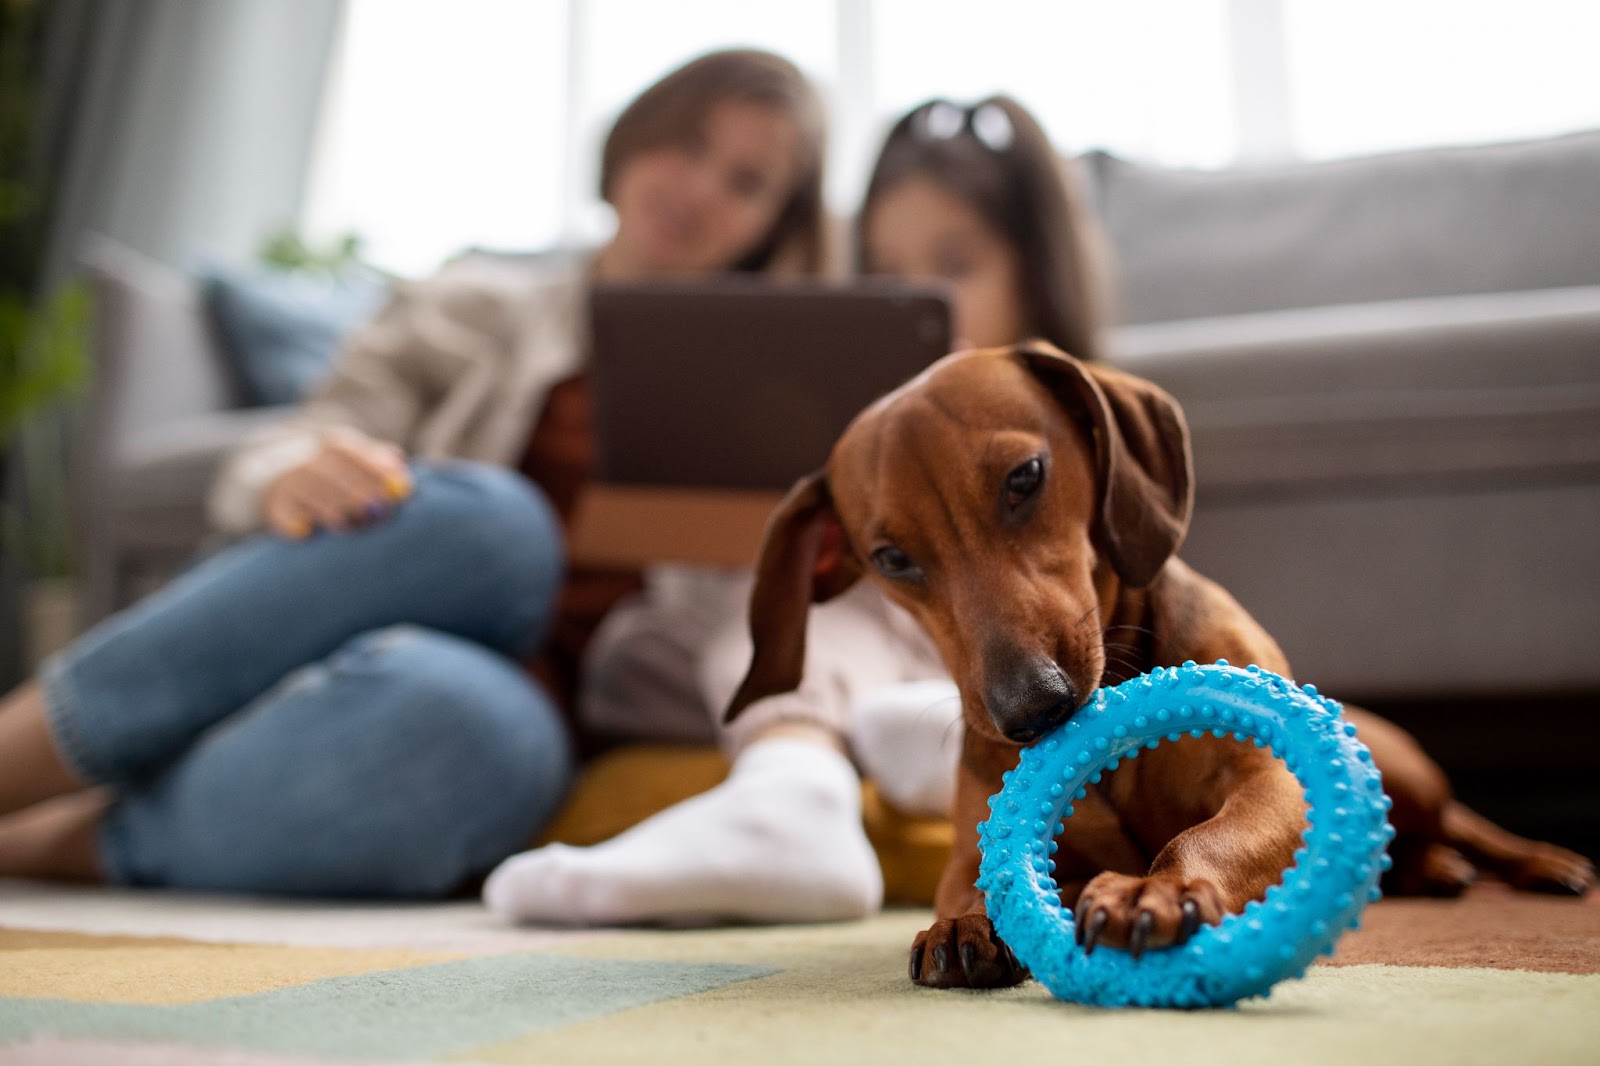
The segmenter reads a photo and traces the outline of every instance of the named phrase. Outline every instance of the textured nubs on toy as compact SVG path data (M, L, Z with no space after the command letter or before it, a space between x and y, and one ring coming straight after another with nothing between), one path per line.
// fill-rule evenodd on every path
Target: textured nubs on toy
M1162 668L1101 692L1072 719L1027 749L990 803L991 815L979 828L982 859L978 883L997 932L1034 976L1058 998L1087 1004L1180 1007L1221 1006L1262 994L1283 978L1300 977L1319 954L1331 953L1338 936L1357 925L1366 903L1379 897L1378 878L1390 863L1385 848L1394 835L1378 771L1336 703L1255 665L1242 670L1221 661L1214 665ZM1134 955L1109 948L1088 956L1075 942L1073 913L1061 901L1050 856L1077 799L1122 761L1164 741L1208 733L1270 747L1305 788L1308 826L1293 864L1260 901L1199 930L1184 944Z

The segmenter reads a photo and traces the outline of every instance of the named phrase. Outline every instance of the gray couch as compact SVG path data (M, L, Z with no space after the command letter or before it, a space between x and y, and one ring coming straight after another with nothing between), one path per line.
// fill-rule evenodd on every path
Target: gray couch
M255 428L283 416L279 409L242 407L241 391L203 305L198 284L188 276L104 238L90 238L79 257L93 296L95 370L71 465L81 569L80 618L87 626L159 585L192 558L208 539L205 498L222 453Z
M1123 321L1114 343L1119 363L1166 386L1186 406L1197 452L1197 514L1184 557L1229 588L1279 638L1299 676L1345 697L1369 699L1600 691L1600 658L1591 642L1600 629L1600 136L1599 132L1513 144L1402 153L1329 163L1218 173L1155 169L1101 156L1090 157L1096 199L1116 253Z
M1588 642L1600 628L1600 132L1519 144L1404 153L1332 163L1211 173L1154 169L1099 155L1088 158L1097 202L1116 252L1123 323L1114 342L1120 363L1165 385L1186 405L1198 449L1198 514L1184 556L1230 588L1282 641L1299 675L1341 695L1371 699L1464 693L1600 691L1600 659ZM160 579L203 541L203 496L221 449L276 411L242 410L191 280L103 242L85 254L99 309L95 417L79 457L89 619L98 617Z

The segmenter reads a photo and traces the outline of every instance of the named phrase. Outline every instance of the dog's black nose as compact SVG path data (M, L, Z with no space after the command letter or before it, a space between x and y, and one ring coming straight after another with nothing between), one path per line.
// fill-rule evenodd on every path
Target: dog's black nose
M1020 744L1029 744L1043 736L1070 718L1077 705L1075 700L1066 700L1052 706L1044 713L1027 722L1000 727L1007 739Z
M1030 743L1066 721L1080 704L1076 688L1056 663L1043 655L1027 656L1002 653L994 658L985 690L986 708L997 729L1008 739L1017 743Z

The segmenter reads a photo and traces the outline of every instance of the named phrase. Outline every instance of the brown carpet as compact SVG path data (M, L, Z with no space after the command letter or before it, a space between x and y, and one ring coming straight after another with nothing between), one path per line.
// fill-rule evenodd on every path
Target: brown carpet
M1345 937L1330 965L1384 964L1406 966L1473 967L1575 974L1600 974L1600 894L1592 893L1583 901L1513 892L1500 883L1474 886L1465 897L1455 900L1392 899L1368 909L1362 930Z

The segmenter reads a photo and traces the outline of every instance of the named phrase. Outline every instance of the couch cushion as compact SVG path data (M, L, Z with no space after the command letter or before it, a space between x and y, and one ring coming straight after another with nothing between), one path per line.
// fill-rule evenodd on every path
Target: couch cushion
M1183 405L1193 432L1200 494L1370 486L1443 479L1505 482L1525 477L1594 479L1600 471L1600 286L1535 292L1403 301L1235 316L1125 328L1113 334L1116 363L1165 387Z
M375 314L387 292L387 285L378 279L361 275L333 280L266 270L246 271L212 268L201 275L206 303L250 403L257 405L279 405L297 402L328 373L342 335Z
M1096 152L1086 159L1099 209L1116 253L1121 319L1133 323L1371 301L1600 284L1600 130L1525 142L1404 152L1331 162L1207 171L1145 166Z
M119 544L128 549L153 550L182 555L195 550L210 531L205 501L223 456L247 436L287 416L286 408L264 408L212 412L176 419L140 433L126 444L106 500Z
M1600 526L1600 478L1583 484L1527 475L1493 488L1445 483L1363 494L1275 493L1200 501L1181 558L1228 590L1279 643L1298 677L1344 699L1431 698L1600 690L1600 658L1594 652L1594 634L1600 631L1600 561L1595 532Z

